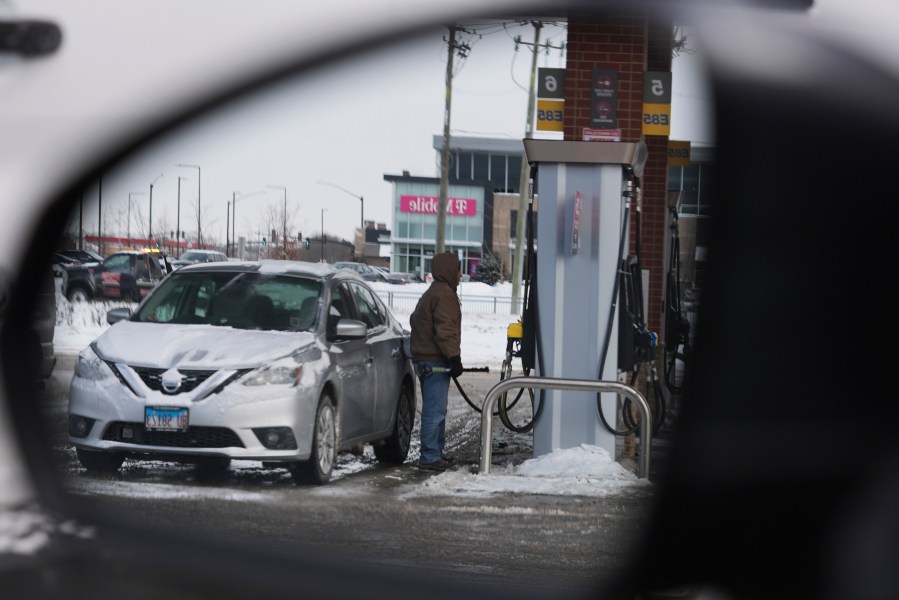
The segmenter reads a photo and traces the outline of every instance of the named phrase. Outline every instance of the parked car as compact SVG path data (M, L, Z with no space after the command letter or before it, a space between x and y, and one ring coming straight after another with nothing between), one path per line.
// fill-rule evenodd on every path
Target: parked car
M389 272L385 274L386 281L391 284L398 285L402 285L411 283L415 282L415 279L411 273L397 272Z
M54 252L51 258L51 267L54 276L58 278L64 277L68 267L75 267L84 264L96 264L102 262L103 258L99 255L90 251L74 249L75 250L61 250Z
M339 450L370 442L379 461L402 464L408 453L415 414L415 391L411 361L402 349L407 333L365 282L353 272L312 263L273 261L235 263L230 261L178 270L165 280L133 314L126 307L109 311L108 320L115 324L79 354L71 386L69 406L70 439L83 466L90 471L115 471L126 458L201 461L226 468L231 459L250 459L289 468L296 482L327 483Z
M74 302L88 301L96 298L119 299L126 301L136 301L141 299L170 272L165 255L157 251L130 250L113 253L100 263L81 264L66 268L64 294L69 301Z
M89 263L98 263L103 261L103 257L96 253L88 250L78 249L66 249L64 250L59 250L54 254L64 258L84 264Z
M229 258L223 252L212 250L189 250L184 253L177 259L172 260L173 269L178 269L186 265L200 263L229 261Z
M333 266L337 269L349 269L354 271L367 281L374 282L385 282L386 280L385 276L377 269L369 265L362 263L345 261L341 262L335 262Z

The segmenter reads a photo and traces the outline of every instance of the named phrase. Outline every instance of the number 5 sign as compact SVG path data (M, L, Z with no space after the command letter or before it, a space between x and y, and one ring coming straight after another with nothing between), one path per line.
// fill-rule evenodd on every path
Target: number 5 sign
M643 121L642 132L646 135L668 136L670 132L671 77L671 72L659 72L649 71L644 74L643 113Z

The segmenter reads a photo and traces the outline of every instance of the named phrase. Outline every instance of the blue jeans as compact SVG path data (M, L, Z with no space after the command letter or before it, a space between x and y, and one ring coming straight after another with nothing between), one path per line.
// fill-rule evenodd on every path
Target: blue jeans
M447 406L447 399L450 380L449 364L441 361L420 361L415 363L416 371L419 377L422 399L422 405L420 435L421 448L420 455L420 462L425 463L438 462L442 457L445 441L445 425ZM434 367L446 368L446 372L434 372L430 370Z

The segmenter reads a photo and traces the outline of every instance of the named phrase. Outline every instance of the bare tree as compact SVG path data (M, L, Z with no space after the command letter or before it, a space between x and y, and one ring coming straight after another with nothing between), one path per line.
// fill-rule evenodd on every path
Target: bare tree
M299 231L295 223L299 210L298 205L292 208L288 205L286 215L283 203L273 202L268 204L262 209L261 218L263 236L269 239L272 250L270 256L274 258L298 259L297 238ZM282 240L285 229L288 235L286 240Z

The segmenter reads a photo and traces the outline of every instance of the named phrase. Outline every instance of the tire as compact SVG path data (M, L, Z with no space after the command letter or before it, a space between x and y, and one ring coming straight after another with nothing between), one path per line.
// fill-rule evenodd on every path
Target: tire
M407 456L411 442L415 416L415 406L414 395L410 394L409 387L402 385L397 403L394 427L389 437L385 439L383 444L375 445L374 450L376 458L379 462L391 464L402 464Z
M76 450L78 459L81 464L88 472L98 474L111 474L117 472L123 463L125 458L124 453L117 453L93 451L77 448Z
M337 453L336 424L336 417L333 402L328 394L324 394L321 398L316 412L311 453L309 460L296 464L290 473L296 483L309 483L317 485L325 484L330 480Z
M90 295L84 287L80 285L76 285L68 290L67 295L67 299L72 303L88 302L92 299Z

